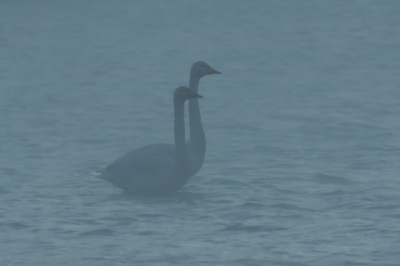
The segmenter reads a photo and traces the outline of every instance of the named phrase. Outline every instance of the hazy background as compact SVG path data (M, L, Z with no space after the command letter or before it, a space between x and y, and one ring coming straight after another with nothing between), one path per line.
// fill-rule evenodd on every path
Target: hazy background
M0 1L0 265L380 265L398 265L400 240L400 163L400 74L400 2L396 1L207 1L107 1L103 0L69 1ZM173 124L172 93L177 86L188 85L190 66L200 59L224 74L205 77L200 82L199 93L205 97L200 102L207 143L206 161L202 169L177 195L167 198L149 199L128 197L111 184L97 178L94 173L135 147L158 142L173 143Z

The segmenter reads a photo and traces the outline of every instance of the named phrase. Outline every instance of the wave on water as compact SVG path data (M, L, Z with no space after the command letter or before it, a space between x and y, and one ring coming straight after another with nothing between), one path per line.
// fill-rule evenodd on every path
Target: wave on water
M313 178L316 182L323 184L331 184L344 185L348 185L353 183L353 181L347 178L338 176L334 176L320 173L316 174L315 174Z
M29 228L30 226L24 223L16 222L9 222L11 223L6 223L0 224L1 225L6 225L13 229L22 229Z
M81 236L106 236L115 235L115 231L107 228L103 228L105 229L98 229L86 231L82 233L78 234Z
M286 230L288 228L283 227L279 227L266 225L245 225L239 223L235 224L227 226L220 231L233 231L251 233L266 232L270 232Z

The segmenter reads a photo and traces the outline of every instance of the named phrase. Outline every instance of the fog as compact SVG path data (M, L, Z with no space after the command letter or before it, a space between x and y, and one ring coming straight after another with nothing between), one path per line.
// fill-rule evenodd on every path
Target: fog
M399 3L391 1L169 1L0 1L0 265L353 265L396 265L400 259L398 254L400 209L398 204L400 139L400 100ZM201 119L207 145L203 167L177 192L165 197L139 197L130 195L111 183L99 178L97 172L133 149L153 143L174 143L174 120L173 93L176 88L189 85L190 67L197 61L204 61L223 74L202 77L199 86ZM185 102L186 139L189 139L189 110Z

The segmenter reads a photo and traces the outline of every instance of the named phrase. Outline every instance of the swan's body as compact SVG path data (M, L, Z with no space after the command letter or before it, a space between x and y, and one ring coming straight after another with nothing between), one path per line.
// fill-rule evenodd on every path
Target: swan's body
M167 144L157 144L149 145L133 150L110 165L105 169L100 177L111 182L129 193L142 194L164 194L174 192L183 186L191 176L191 171L190 160L187 153L185 141L184 114L184 102L190 98L200 98L203 97L185 87L180 87L175 90L174 97L174 113L175 119L174 123L175 141L175 145Z
M183 103L175 103L175 98L174 96L175 120L175 145L169 144L152 144L133 150L113 163L103 170L100 177L107 180L128 192L137 194L138 193L146 194L155 193L159 194L172 192L177 190L184 186L190 177L194 176L200 169L203 165L206 147L205 134L202 126L199 105L197 97L190 97L189 104L190 136L189 142L184 147L184 152L186 160L185 168L182 174L185 175L178 178L174 173L177 147L181 148L178 152L183 150L183 145L179 145L179 143L185 143L185 137L183 115ZM201 77L210 74L221 74L204 62L198 61L192 65L190 75L189 88L197 95L199 81ZM178 113L178 120L182 122L181 131L176 129L177 117ZM183 141L178 141L178 146L176 137L183 135ZM182 111L176 109L175 105L182 106Z

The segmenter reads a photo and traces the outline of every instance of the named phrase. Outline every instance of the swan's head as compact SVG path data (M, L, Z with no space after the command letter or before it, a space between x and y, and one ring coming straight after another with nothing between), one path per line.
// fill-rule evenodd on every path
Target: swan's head
M198 61L193 64L191 68L191 75L200 79L201 77L212 74L220 74L222 73L214 69L206 63L201 61Z
M203 97L192 90L184 86L181 86L176 89L174 93L174 97L175 99L179 99L183 101L185 101L191 98L203 98Z

